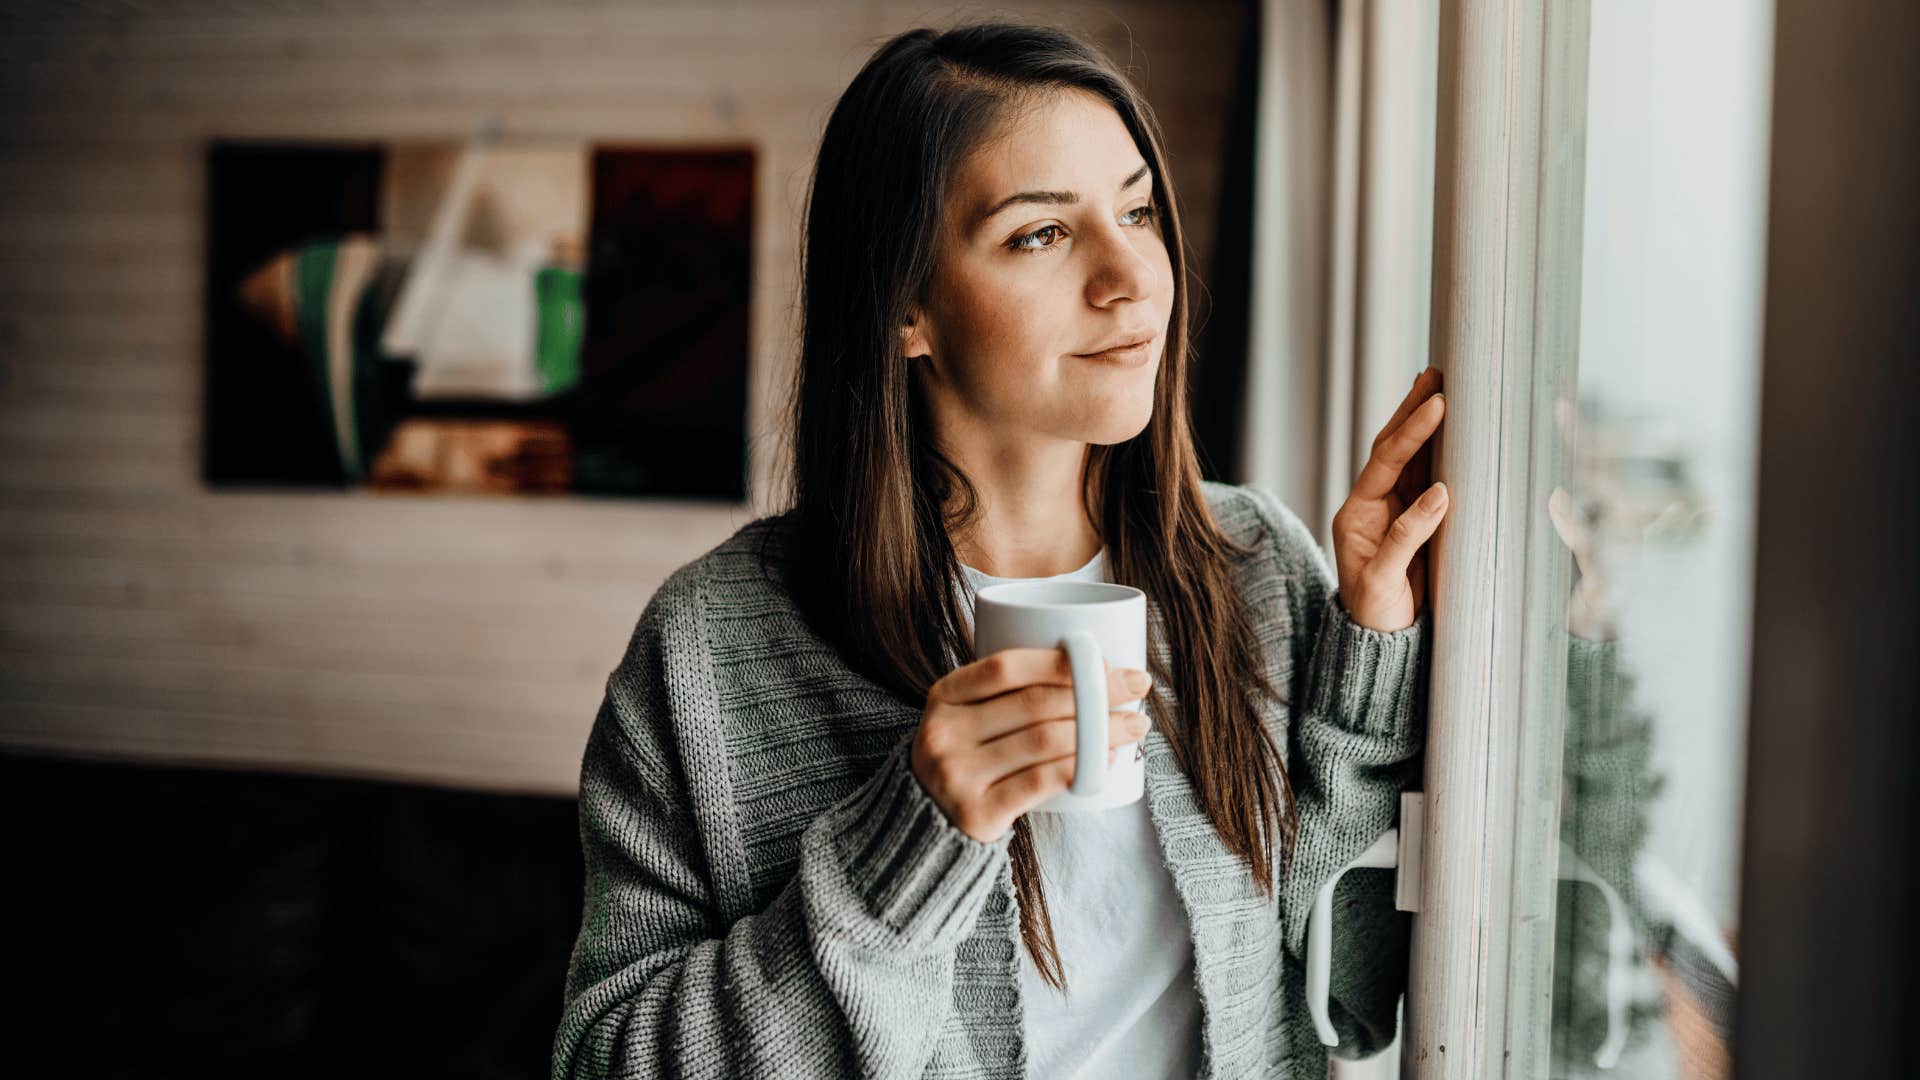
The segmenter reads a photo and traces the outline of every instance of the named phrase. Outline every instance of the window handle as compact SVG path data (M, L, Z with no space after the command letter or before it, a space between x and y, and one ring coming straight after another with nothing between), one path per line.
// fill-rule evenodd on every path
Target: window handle
M1321 1042L1328 1047L1338 1046L1338 1037L1331 1020L1329 1005L1332 930L1332 900L1335 887L1347 871L1358 868L1392 869L1396 871L1395 903L1397 911L1420 912L1420 850L1423 827L1423 793L1402 793L1400 827L1386 830L1370 847L1328 879L1317 891L1307 926L1306 995L1311 1018ZM1628 1036L1627 1014L1633 943L1631 925L1619 894L1563 843L1558 878L1593 886L1600 892L1609 910L1608 961L1605 983L1609 1032L1594 1056L1597 1067L1610 1070L1617 1064Z
M1615 889L1602 878L1563 841L1561 847L1560 879L1592 885L1601 893L1609 911L1608 954L1605 982L1608 1021L1607 1035L1595 1054L1595 1065L1601 1069L1612 1069L1617 1063L1628 1037L1628 1010L1633 943L1633 934L1624 903Z
M1329 1006L1332 928L1332 902L1335 886L1348 870L1359 868L1399 869L1396 873L1396 909L1409 912L1420 910L1420 848L1423 831L1423 794L1418 792L1404 792L1401 796L1401 827L1387 829L1369 848L1329 878L1316 893L1306 928L1307 950L1306 991L1309 1012L1321 1042L1328 1047L1338 1046L1338 1038L1330 1017Z

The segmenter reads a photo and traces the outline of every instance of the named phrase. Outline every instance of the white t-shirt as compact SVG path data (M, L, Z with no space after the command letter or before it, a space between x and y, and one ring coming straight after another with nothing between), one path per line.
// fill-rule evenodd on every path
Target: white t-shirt
M1042 980L1024 944L1017 949L1030 1077L1040 1078L1106 1077L1191 1078L1198 1073L1201 1055L1201 1013L1195 986L1190 923L1160 849L1145 797L1135 803L1106 810L1028 815L1050 917L1068 988L1066 998ZM1107 580L1105 548L1080 569L1042 579L999 578L963 566L971 590L1014 580ZM968 592L961 607L971 619L972 597Z

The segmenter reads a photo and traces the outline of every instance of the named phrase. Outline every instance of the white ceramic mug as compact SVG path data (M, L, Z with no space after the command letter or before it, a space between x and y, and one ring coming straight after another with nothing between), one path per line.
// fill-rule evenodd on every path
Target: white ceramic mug
M1087 581L1015 582L987 586L977 591L974 608L975 656L982 658L1004 649L1018 647L1064 648L1068 654L1074 688L1076 719L1076 765L1073 786L1032 808L1040 813L1103 809L1135 802L1144 795L1144 763L1137 743L1119 745L1112 766L1106 761L1109 710L1135 709L1140 699L1109 705L1105 669L1146 669L1146 603L1143 591L1126 585Z

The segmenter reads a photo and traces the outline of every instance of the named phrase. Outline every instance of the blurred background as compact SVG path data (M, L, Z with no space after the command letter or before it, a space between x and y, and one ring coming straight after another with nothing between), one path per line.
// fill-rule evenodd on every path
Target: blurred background
M1421 934L1472 933L1482 974L1460 983L1418 949L1405 1031L1445 1031L1436 1001L1471 1000L1495 1064L1445 1067L1405 1045L1337 1075L1712 1078L1794 1072L1800 1060L1850 1060L1817 1040L1762 1054L1769 1021L1825 1005L1869 1030L1920 1001L1874 989L1911 971L1915 935L1886 921L1913 893L1911 677L1913 570L1881 536L1912 536L1911 481L1879 449L1913 413L1912 73L1881 61L1912 15L1768 0L1204 0L927 6L879 0L430 0L10 4L0 21L0 772L17 892L25 1062L85 1076L544 1076L582 889L574 798L584 737L641 608L666 575L771 508L795 338L801 201L827 111L874 47L899 30L993 16L1052 22L1086 33L1130 73L1160 118L1186 229L1197 339L1193 411L1209 478L1268 485L1322 535L1413 375L1439 364L1451 403L1440 469L1460 507L1438 542L1439 634L1472 644L1438 654L1427 795L1472 789L1475 850L1497 853L1472 896L1427 894ZM1808 958L1813 927L1854 926L1857 965ZM1865 501L1850 564L1834 566L1831 535ZM1493 758L1507 771L1470 785L1456 765Z
M11 821L57 818L58 827L11 830L24 865L30 1006L19 1030L37 1030L64 1074L544 1076L582 894L574 797L582 747L606 681L655 585L767 507L795 338L800 205L827 111L874 47L902 29L989 14L1063 22L1090 35L1133 72L1164 124L1201 282L1210 282L1224 200L1247 232L1247 154L1256 5L1231 0L968 8L880 2L187 2L13 5L0 14L0 519L0 768Z

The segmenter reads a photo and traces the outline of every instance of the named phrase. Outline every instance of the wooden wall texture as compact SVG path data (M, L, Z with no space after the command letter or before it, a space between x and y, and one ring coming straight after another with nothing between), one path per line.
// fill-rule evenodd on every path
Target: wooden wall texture
M799 208L818 135L836 95L886 35L981 13L1050 19L1087 31L1132 69L1162 118L1202 280L1211 247L1233 58L1253 19L1249 5L1221 0L940 8L891 2L569 3L342 0L311 5L183 1L13 5L0 18L0 746L13 750L418 780L458 787L572 794L585 733L642 606L661 579L767 507L793 339ZM459 138L492 115L512 134L553 133L682 145L752 143L760 152L752 342L752 504L206 491L199 480L203 362L204 143L211 138Z

